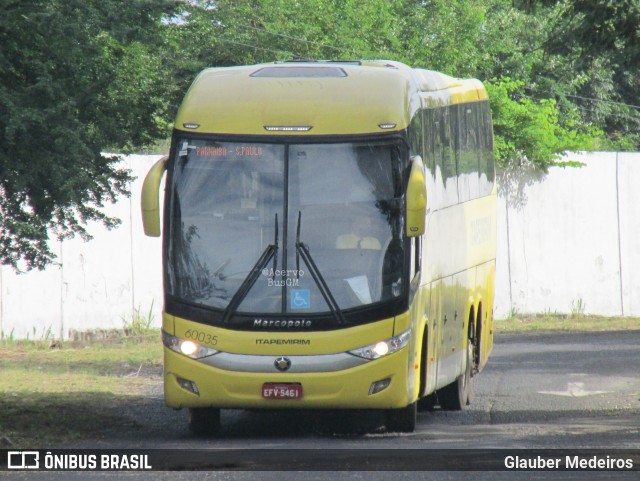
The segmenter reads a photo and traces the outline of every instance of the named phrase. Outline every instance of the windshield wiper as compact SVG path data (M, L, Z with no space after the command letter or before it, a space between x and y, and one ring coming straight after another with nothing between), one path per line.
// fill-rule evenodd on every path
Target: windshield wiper
M298 214L296 241L296 263L297 272L300 273L300 258L301 256L310 272L313 279L316 284L336 321L340 324L345 322L344 316L323 276L318 268L311 255L308 246L300 241L301 225L301 210Z
M269 244L265 249L256 263L245 278L240 286L230 301L223 315L222 320L223 323L228 323L230 319L235 313L238 308L260 276L262 271L272 258L274 259L273 268L274 272L276 271L277 263L278 239L278 217L276 212L275 217L275 227L274 244Z

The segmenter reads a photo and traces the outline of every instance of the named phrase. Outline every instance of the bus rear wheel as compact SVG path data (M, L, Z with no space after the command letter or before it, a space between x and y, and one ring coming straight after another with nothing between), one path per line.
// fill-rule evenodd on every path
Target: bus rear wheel
M220 428L220 408L189 408L189 429L192 434L199 436L203 436L216 434Z
M414 402L403 408L397 409L390 409L385 411L385 425L388 432L412 432L415 430L417 417L417 402Z
M438 398L440 406L444 410L461 410L470 403L473 396L472 376L474 353L474 347L471 339L467 341L466 364L466 369L455 381L438 391Z

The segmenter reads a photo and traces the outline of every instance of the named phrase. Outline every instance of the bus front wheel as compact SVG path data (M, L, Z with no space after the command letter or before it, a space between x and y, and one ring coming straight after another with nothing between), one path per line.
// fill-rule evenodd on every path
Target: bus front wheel
M200 436L212 435L218 432L220 428L220 408L189 408L189 429L192 434Z
M390 409L385 411L385 425L388 432L412 432L415 430L417 415L417 402L414 402L403 408L397 409Z

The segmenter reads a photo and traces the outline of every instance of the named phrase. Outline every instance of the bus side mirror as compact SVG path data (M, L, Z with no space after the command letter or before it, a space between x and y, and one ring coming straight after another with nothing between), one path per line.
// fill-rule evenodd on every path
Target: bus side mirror
M144 179L141 196L141 203L143 227L144 231L147 236L156 237L160 236L160 220L159 197L159 189L161 180L166 167L166 162L168 158L165 156L156 162L151 168Z
M425 219L426 215L427 197L423 162L419 155L412 158L411 169L406 196L406 233L408 237L416 237L425 233Z

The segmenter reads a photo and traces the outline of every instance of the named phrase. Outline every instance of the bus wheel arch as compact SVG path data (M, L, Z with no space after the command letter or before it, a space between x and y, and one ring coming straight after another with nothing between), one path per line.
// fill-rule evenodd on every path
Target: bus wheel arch
M464 377L465 376L466 381L466 397L465 404L470 405L474 396L474 392L473 379L476 372L477 346L477 342L476 315L477 311L471 305L468 322L468 329L465 358L466 357Z
M429 354L429 334L428 327L425 327L422 340L422 346L420 356L420 375L419 398L417 402L417 407L418 411L432 411L437 403L436 395L435 392L427 394L426 392L427 388L428 366Z
M481 363L482 337L482 333L483 319L482 310L483 308L482 301L479 302L476 318L475 328L474 345L474 375L480 373Z

